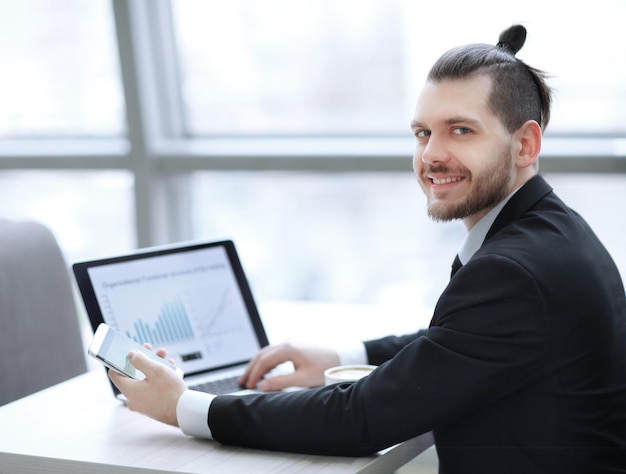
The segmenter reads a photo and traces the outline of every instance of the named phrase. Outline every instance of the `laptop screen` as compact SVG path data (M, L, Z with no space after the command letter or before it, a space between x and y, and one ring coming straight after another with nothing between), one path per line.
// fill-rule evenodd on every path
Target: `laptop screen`
M102 321L139 343L149 342L155 348L163 347L178 366L188 375L244 363L251 359L261 347L268 343L259 315L232 240L157 249L147 249L130 255L73 264L73 269L93 329Z

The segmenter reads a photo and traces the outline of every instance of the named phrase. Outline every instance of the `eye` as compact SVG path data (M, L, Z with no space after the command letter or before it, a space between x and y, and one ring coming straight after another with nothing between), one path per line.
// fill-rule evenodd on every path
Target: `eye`
M457 127L453 129L453 134L459 135L463 135L471 133L471 130L467 128L463 127Z
M417 138L425 138L429 136L430 136L431 132L429 130L425 130L421 129L422 130L415 130L414 133Z

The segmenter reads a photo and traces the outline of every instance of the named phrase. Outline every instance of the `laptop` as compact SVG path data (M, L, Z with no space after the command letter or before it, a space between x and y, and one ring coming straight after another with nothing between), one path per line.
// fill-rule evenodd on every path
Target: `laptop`
M184 380L190 388L217 394L246 392L235 383L253 356L269 342L234 244L230 239L216 242L188 243L142 249L125 255L79 262L72 264L74 276L93 330L103 322L139 343L149 342L154 348L165 347L168 355L185 373ZM115 395L123 399L117 388L111 383Z

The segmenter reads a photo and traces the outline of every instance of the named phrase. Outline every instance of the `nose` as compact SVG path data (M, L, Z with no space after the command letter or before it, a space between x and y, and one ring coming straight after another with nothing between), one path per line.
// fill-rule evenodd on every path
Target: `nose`
M413 169L418 175L422 173L424 169L431 168L435 165L448 162L450 159L450 154L442 140L433 138L432 134L426 142L417 142L413 158Z
M439 162L447 162L450 158L449 152L445 145L445 141L438 137L433 133L428 138L427 142L418 146L416 150L416 156L419 152L419 159L425 164L433 164Z

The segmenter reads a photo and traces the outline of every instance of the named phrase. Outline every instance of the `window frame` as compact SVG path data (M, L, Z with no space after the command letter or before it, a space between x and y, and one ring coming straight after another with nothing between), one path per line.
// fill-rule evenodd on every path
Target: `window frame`
M177 64L170 0L112 0L124 94L126 104L128 136L124 138L55 140L2 140L0 150L0 170L52 169L57 170L128 170L135 178L134 194L136 243L140 247L193 239L190 208L192 202L190 176L196 170L265 171L306 171L327 173L412 172L411 157L413 140L407 130L407 137L343 138L312 137L258 138L211 138L191 139L185 136ZM546 134L539 168L546 172L581 173L626 173L626 137L617 135L571 137Z

